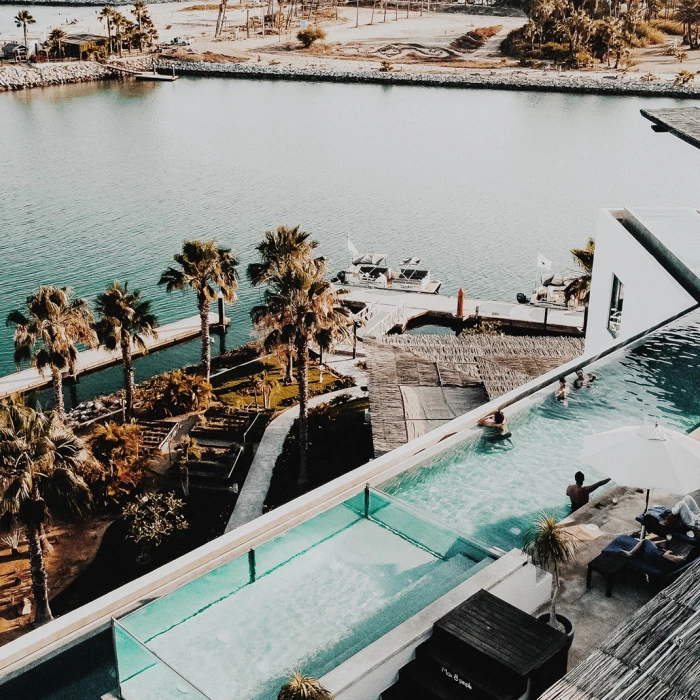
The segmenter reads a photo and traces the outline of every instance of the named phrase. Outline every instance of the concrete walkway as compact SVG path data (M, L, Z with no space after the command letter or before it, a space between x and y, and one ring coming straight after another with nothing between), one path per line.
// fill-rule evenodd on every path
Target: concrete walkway
M286 410L270 422L259 445L248 474L233 511L232 515L226 528L226 533L262 515L264 502L268 492L275 464L294 421L298 415L298 406L293 406ZM327 403L338 395L347 394L355 398L368 395L358 386L313 397L309 402L309 408Z
M146 337L145 344L148 350L152 351L199 336L201 329L200 317L198 315L158 327L158 338ZM35 367L31 368L0 377L0 398L42 387L51 383L51 374L47 371L43 376ZM121 352L117 350L113 351L107 350L104 346L83 351L79 353L76 365L76 375L120 363L122 359ZM209 316L210 325L215 326L219 321L219 314L211 312ZM134 357L140 356L141 352L135 349L132 353Z

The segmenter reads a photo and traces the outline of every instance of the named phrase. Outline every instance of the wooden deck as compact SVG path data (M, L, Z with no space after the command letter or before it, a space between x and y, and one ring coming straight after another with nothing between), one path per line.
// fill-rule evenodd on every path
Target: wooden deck
M425 320L445 321L459 320L456 315L458 298L434 294L423 294L359 288L351 288L348 294L342 295L342 301L352 307L368 307L371 311L364 326L358 330L358 337L364 338L379 337L394 329L405 330L409 322L424 316ZM536 330L547 330L552 332L579 335L583 333L584 315L582 311L540 307L531 305L475 299L464 299L464 320L480 318L491 321L497 321L507 326Z
M148 338L144 341L149 351L153 351L200 336L200 319L198 315L158 327L158 338ZM47 372L43 377L37 369L32 367L0 378L0 399L11 395L45 387L51 383L51 375ZM110 351L101 347L80 352L77 363L76 375L90 372L120 363L121 359L120 351ZM217 326L219 322L219 317L217 313L209 313L210 326ZM133 356L137 356L141 353L135 351Z
M654 130L662 133L667 132L700 149L700 108L694 107L676 107L653 110L640 110L642 115L653 123Z

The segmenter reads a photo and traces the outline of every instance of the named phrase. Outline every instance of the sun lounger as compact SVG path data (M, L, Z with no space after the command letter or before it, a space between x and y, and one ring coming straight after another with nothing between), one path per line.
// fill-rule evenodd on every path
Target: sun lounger
M667 585L674 580L693 564L696 560L692 559L678 568L671 569L660 551L657 556L645 558L638 556L626 557L622 550L630 551L638 542L636 538L626 535L620 535L604 548L602 552L616 553L621 557L625 557L627 561L626 568L646 574L652 582L657 583L662 586Z
M663 513L668 510L668 506L654 505L647 510L646 519L643 513L639 515L634 519L642 525L646 524L646 528L648 532L664 537L669 534L681 541L691 544L698 544L698 539L694 537L690 537L686 534L686 530L671 529L663 525L659 522L663 519Z

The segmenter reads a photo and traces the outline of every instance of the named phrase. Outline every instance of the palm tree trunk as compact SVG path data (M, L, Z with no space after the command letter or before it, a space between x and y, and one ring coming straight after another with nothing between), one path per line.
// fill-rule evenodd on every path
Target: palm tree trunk
M290 346L288 350L288 354L286 371L285 382L287 384L291 384L293 381L293 369L294 361L293 348Z
M307 462L308 438L308 368L309 354L308 337L303 337L299 340L297 366L299 391L299 432L298 436L300 453L299 486L303 486L308 483Z
M39 528L40 540L43 554L46 554L52 552L54 548L49 541L45 526L42 522Z
M24 44L25 46L27 59L28 59L30 51L29 49L27 37L27 24L25 23L23 24L24 40Z
M123 362L124 384L126 398L125 413L127 421L132 418L135 386L133 360L131 351L130 340L122 343L122 356Z
M62 382L62 376L60 371L58 368L52 367L51 371L52 375L52 381L54 396L55 410L62 421L65 417L65 408L62 390L63 389Z
M211 363L210 326L209 328L209 300L201 294L199 300L199 306L201 326L202 346L202 367L205 378L208 382L210 377Z
M556 603L559 591L559 582L558 567L555 562L554 567L552 583L552 592L549 625L556 628Z
M29 546L30 564L32 583L32 592L36 607L34 623L38 626L46 623L53 619L49 605L48 590L48 579L43 556L39 527L30 525L27 528L27 535Z

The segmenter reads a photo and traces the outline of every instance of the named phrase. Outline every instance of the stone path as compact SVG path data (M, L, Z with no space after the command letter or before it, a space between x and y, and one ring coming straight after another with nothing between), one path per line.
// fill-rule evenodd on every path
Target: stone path
M264 502L268 492L275 464L294 421L298 415L298 406L293 406L286 410L270 422L259 445L245 482L241 491L226 529L226 533L262 515ZM347 388L312 398L309 402L309 408L326 403L336 396L343 394L348 394L355 398L365 395L360 386Z

